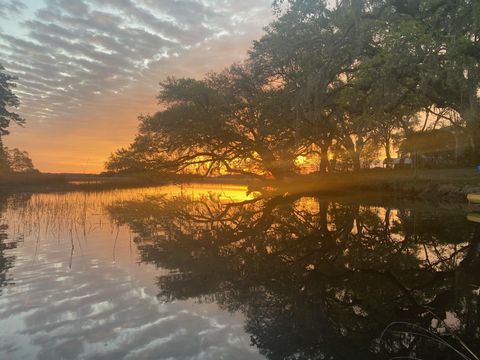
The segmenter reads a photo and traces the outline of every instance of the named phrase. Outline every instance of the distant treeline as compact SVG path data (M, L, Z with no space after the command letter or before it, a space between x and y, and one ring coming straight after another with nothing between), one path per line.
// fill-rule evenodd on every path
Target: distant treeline
M395 150L402 156L429 161L429 157L442 156L452 164L480 162L479 75L480 43L480 2L468 0L340 0L335 2L316 0L275 1L276 18L266 29L265 35L253 44L246 61L232 66L219 73L209 73L202 80L170 77L161 82L158 98L163 110L151 116L141 116L138 135L130 146L113 154L106 165L108 171L116 173L126 172L197 173L208 175L223 173L283 178L307 169L323 172L358 169L371 166L373 160L386 158L388 164Z
M15 173L35 173L39 172L34 167L33 163L27 152L16 148L10 149L3 145L2 137L9 134L8 128L12 122L23 127L25 120L18 114L10 110L12 108L18 108L20 104L19 100L12 90L16 85L14 82L16 78L4 72L4 68L0 64L0 182L2 184L6 176Z

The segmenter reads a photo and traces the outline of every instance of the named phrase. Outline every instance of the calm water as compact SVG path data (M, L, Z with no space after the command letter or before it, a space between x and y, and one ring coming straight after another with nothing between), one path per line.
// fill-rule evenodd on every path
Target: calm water
M480 352L480 224L467 220L469 209L463 206L438 205L366 199L328 199L317 196L287 196L279 198L256 198L240 186L193 185L188 187L169 187L89 193L0 195L0 359L389 359L404 356L423 359L475 359Z

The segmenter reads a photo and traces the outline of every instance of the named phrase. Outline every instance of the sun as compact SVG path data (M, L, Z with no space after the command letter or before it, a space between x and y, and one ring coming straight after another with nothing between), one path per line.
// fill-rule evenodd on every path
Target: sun
M307 159L305 156L300 155L295 159L295 163L298 165L302 165L306 163Z

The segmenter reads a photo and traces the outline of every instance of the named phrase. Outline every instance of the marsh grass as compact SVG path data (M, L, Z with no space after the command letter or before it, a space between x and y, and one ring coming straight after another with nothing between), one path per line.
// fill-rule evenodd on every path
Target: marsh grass
M84 247L88 245L88 238L94 232L100 230L111 234L112 240L118 238L119 228L106 214L105 208L117 201L125 201L158 192L158 188L148 188L142 190L132 189L97 192L80 192L33 194L23 193L10 195L6 198L3 212L0 211L0 224L6 228L10 238L15 239L21 242L28 238L30 245L34 247L31 262L35 263L39 260L41 244L44 239L50 239L49 242L56 241L56 245L69 247L69 267L71 268L74 255L83 252Z
M428 329L415 323L400 321L393 322L386 326L380 337L380 343L383 343L387 334L403 337L418 338L437 344L437 345L450 350L457 355L459 359L468 360L479 360L479 357L466 345L464 341L453 332L447 324L432 312L428 311L439 324L435 329L432 328ZM413 355L409 355L405 356L396 356L389 359L393 360L406 359L416 360L420 359Z

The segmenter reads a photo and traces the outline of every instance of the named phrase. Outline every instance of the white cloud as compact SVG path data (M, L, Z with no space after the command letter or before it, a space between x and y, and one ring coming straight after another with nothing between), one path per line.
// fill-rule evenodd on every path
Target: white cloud
M10 72L19 77L18 93L22 102L21 113L29 120L39 118L52 119L70 117L78 111L84 111L95 97L122 93L140 83L152 90L163 77L179 71L182 75L186 73L200 73L212 66L225 66L230 61L238 60L245 52L249 42L259 35L260 29L267 23L270 16L270 0L250 0L246 1L226 0L205 1L195 0L167 0L163 1L147 0L47 0L45 6L37 11L34 18L23 23L28 37L13 36L6 28L0 34L0 61ZM21 11L24 6L21 2L0 0L0 16Z
M6 18L11 15L18 15L22 10L26 8L26 6L22 1L16 0L0 0L0 18Z

